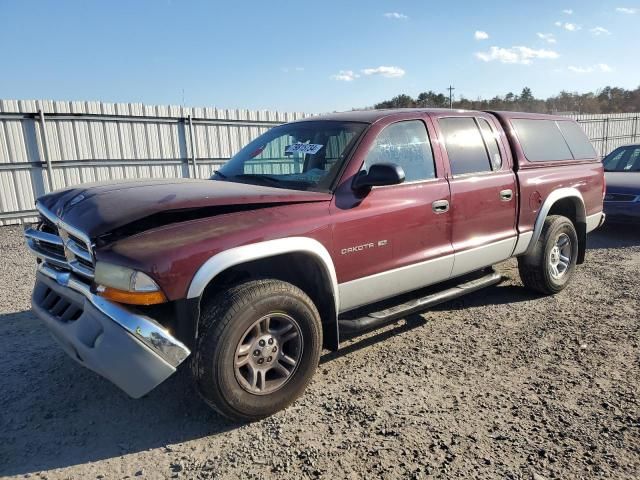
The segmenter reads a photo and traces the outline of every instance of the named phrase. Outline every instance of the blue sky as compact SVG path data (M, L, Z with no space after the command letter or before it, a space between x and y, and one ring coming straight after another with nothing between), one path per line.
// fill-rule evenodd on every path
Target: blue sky
M590 1L432 1L428 0L218 1L139 0L71 1L0 0L0 43L3 48L0 77L0 98L80 100L182 104L184 95L185 105L318 112L368 106L403 92L414 96L426 89L444 93L450 83L456 88L455 93L469 98L498 96L530 86L536 96L544 97L562 90L587 91L610 85L634 88L640 86L639 46L640 0Z

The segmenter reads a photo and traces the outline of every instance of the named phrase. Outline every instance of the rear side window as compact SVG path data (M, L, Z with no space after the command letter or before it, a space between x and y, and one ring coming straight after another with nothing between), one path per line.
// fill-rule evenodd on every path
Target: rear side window
M572 160L573 156L562 134L555 121L551 120L523 119L513 119L511 122L516 132L520 144L526 157L530 161L549 161Z
M378 135L373 146L367 155L363 168L367 170L373 165L379 163L393 163L402 167L405 174L405 182L412 182L435 178L435 171L433 155L425 124L419 120L410 120L392 124L384 128Z
M460 175L492 171L491 164L484 140L474 118L470 117L451 117L447 118L441 118L438 122L443 134L448 157L453 175Z
M498 137L486 120L482 118L478 118L477 120L481 130L484 140L486 144L490 159L492 168L494 170L499 170L503 164L498 145Z
M557 123L575 159L587 159L597 157L597 154L587 136L579 125L572 121L558 121Z

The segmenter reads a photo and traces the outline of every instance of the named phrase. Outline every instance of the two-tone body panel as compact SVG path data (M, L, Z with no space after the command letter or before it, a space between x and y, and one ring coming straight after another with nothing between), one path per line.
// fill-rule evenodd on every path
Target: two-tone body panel
M179 362L167 363L160 346L178 346L183 360L196 338L200 302L207 291L255 274L269 278L270 274L306 289L318 308L331 349L338 347L338 314L472 272L532 249L548 214L564 214L576 222L583 259L586 233L602 223L603 171L597 157L546 162L527 158L512 122L518 119L537 119L554 122L568 121L560 117L430 109L353 112L316 117L296 123L303 132L325 121L343 125L350 122L358 126L333 139L334 148L348 132L357 132L331 160L320 165L321 155L307 172L308 159L295 164L297 181L335 174L330 187L301 189L282 187L273 177L263 185L217 176L215 180L171 180L85 186L47 195L38 201L45 217L62 227L59 242L42 225L26 234L28 243L39 258L41 273L33 306L71 353L83 352L85 363L139 397L172 372ZM68 326L47 298L51 291L75 305L96 340L102 324L115 343L125 344L135 359L154 358L158 369L144 372L144 389L134 390L135 376L125 378L121 363L111 354L106 364L90 350L77 328ZM103 299L93 280L93 268L97 262L145 274L167 304L155 310L134 310ZM407 180L365 189L355 188L356 182L377 162L381 165L399 164ZM297 149L318 152L329 145L297 139L294 129L278 154L286 164ZM174 316L167 323L188 322L177 326L174 337L162 322L174 310L188 313ZM80 275L73 268L85 255L90 274ZM251 160L274 148L258 145L248 154ZM47 239L60 257L57 265L48 255ZM163 319L148 318L147 313L163 310ZM143 332L152 332L159 345L149 343ZM119 373L110 376L109 367L116 365ZM330 136L333 127L325 129L320 137ZM480 168L460 168L462 161ZM61 285L51 290L52 281Z
M332 251L332 234L328 221L329 200L270 207L247 211L223 214L185 222L175 223L127 237L104 248L97 253L97 259L119 264L126 264L150 274L160 285L170 300L177 300L186 297L191 282L199 268L210 258L229 249L289 237L306 237L319 241L327 250Z
M330 211L334 243L332 254L339 280L342 311L413 289L430 282L435 282L449 278L453 265L450 215L448 211L434 212L432 203L451 200L444 162L439 148L431 142L435 174L432 178L384 187L375 187L367 193L353 191L352 186L354 179L362 170L367 156L381 132L398 122L417 121L426 129L429 139L437 138L430 117L423 112L407 112L383 116L372 124L366 133L346 169L336 190Z
M457 259L452 274L457 276L493 263L501 261L511 256L515 244L518 201L516 178L513 169L513 163L503 131L493 116L483 112L451 111L430 114L436 126L441 150L445 159L444 163L447 173L451 196L451 242ZM443 121L452 118L473 120L478 124L483 121L487 122L495 139L501 161L500 166L492 170L460 174L456 174L452 167L451 153L447 151L442 128Z
M569 121L565 118L543 115L508 112L495 112L496 116L500 121L509 140L509 144L517 166L517 174L522 204L519 213L518 227L520 233L532 231L541 206L553 191L563 188L575 188L580 192L584 204L586 216L599 215L602 211L603 192L605 188L603 170L602 166L597 155L579 160L568 158L564 161L538 161L527 158L512 123L514 119L555 119L561 121Z
M370 124L345 164L333 193L306 192L217 181L149 181L79 188L41 199L42 204L59 213L66 222L79 226L102 247L95 251L96 259L129 266L149 274L159 284L170 301L184 298L197 271L208 259L228 249L288 237L307 237L318 241L330 253L338 283L344 291L340 311L444 280L502 260L529 247L542 204L558 189L576 189L580 194L585 217L598 216L602 210L602 166L593 159L561 162L535 162L527 159L510 123L515 118L556 118L540 115L442 110L409 110L357 112L326 116L329 120L346 119ZM392 124L410 121L421 121L427 132L432 150L435 178L386 187L376 187L364 194L351 187L377 137ZM458 175L453 172L441 124L452 117L487 122L496 140L502 164L495 170ZM436 202L447 203L446 211L433 211Z

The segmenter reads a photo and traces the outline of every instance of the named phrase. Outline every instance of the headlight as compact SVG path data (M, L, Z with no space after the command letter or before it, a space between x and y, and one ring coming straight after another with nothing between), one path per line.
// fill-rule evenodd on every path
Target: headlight
M156 282L143 272L138 271L125 267L102 262L96 262L94 278L98 295L117 302L129 304L142 305L149 305L167 302L167 300L165 296Z

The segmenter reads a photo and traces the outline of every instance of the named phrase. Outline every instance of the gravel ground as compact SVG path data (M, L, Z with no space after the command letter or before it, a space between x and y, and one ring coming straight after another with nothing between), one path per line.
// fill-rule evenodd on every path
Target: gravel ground
M19 228L0 228L0 380L0 476L58 479L115 478L358 478L362 477L403 478L640 478L640 334L638 312L640 305L640 231L606 228L591 235L587 263L580 267L572 285L556 297L537 297L522 288L513 260L497 267L509 278L506 282L347 343L339 353L325 352L315 378L305 395L290 408L266 420L248 425L230 424L208 410L191 390L186 374L174 376L142 400L132 400L100 377L78 366L61 351L29 310L34 262L23 247Z

